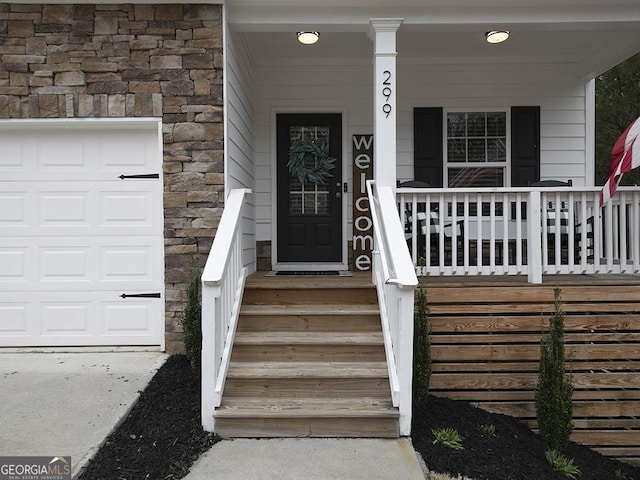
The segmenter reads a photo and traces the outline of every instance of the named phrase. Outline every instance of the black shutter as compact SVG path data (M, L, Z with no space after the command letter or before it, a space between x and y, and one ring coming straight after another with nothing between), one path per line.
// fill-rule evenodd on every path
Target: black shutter
M511 107L511 187L518 187L527 186L540 180L540 107L535 106L529 107L525 106Z
M414 108L414 180L426 182L435 187L443 187L443 109L440 107L430 107L428 108Z

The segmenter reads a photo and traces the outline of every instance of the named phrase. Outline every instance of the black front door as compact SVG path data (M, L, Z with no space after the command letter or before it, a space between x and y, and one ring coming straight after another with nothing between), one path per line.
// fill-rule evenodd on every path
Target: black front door
M342 123L341 114L278 114L277 119L277 262L307 263L312 262L342 262Z

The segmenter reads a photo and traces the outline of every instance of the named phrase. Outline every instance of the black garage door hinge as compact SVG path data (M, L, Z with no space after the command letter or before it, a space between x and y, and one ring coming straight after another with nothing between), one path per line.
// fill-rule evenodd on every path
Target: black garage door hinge
M158 179L160 178L158 173L153 173L155 174L145 174L129 175L125 175L123 174L118 177L121 179Z
M161 298L161 293L150 293L132 294L128 294L124 293L119 296L122 298Z

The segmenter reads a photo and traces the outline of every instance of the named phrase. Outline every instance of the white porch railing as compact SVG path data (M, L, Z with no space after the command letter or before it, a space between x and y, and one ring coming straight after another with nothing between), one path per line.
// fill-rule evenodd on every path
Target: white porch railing
M418 282L405 242L393 192L390 187L377 187L374 181L368 181L367 186L375 238L375 245L373 255L373 280L377 289L393 405L399 408L399 418L400 434L405 436L409 435L411 430L413 339L414 290Z
M620 187L612 201L600 209L599 202L600 187L555 187L531 188L464 189L400 188L396 191L401 221L416 270L425 275L528 275L530 282L541 283L543 274L620 273L640 273L640 187Z
M210 432L214 431L214 408L220 405L233 345L245 281L248 271L243 265L242 252L242 222L245 197L252 190L244 189L233 189L225 202L225 208L209 255L202 276L202 320L201 385L201 414L203 429Z

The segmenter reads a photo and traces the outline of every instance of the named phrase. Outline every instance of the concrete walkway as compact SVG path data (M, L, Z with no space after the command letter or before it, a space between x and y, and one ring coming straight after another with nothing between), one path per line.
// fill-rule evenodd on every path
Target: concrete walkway
M3 424L0 430L0 456L71 456L72 474L74 478L134 405L140 393L168 357L161 352L117 352L104 353L0 353L0 416ZM197 460L186 479L191 480L329 480L333 479L348 480L424 480L424 475L415 452L408 439L238 439L219 442Z
M209 480L213 479L228 480L335 480L424 480L425 476L409 439L294 439L247 439L225 440L214 445L211 449L198 459L185 480Z
M0 429L0 456L71 456L73 478L95 453L109 434L126 415L157 370L165 362L166 355L160 352L110 352L106 353L0 353L0 416L3 425Z

